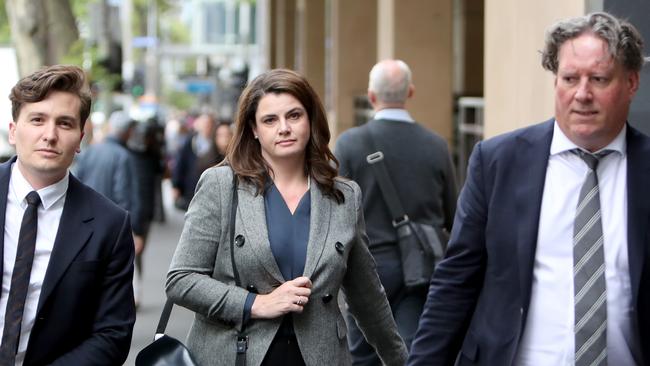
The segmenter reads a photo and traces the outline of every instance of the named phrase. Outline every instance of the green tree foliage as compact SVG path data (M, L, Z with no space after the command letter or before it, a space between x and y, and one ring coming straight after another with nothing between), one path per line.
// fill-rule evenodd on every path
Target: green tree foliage
M0 0L0 45L9 45L11 42L11 33L6 10L6 5L4 0Z

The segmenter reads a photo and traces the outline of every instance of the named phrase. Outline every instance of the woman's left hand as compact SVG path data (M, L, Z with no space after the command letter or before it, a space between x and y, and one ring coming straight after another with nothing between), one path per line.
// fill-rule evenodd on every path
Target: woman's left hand
M265 295L257 295L251 309L251 318L256 319L270 319L279 317L290 312L301 313L305 305L308 303L312 284L308 277L299 277L295 279L284 283L270 293Z

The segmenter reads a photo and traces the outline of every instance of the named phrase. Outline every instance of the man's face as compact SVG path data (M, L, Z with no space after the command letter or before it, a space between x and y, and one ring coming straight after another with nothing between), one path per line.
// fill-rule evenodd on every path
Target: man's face
M39 189L57 182L64 177L73 160L75 152L78 152L83 134L80 127L80 98L69 92L52 91L43 101L23 105L16 120L9 123L9 143L16 146L17 156L17 166L34 189Z
M590 151L596 151L606 146L617 136L626 121L630 104L639 84L639 72L626 70L612 58L607 49L607 43L593 34L587 33L566 41L560 48L558 55L559 64L555 82L555 116L559 126L566 136L577 145Z

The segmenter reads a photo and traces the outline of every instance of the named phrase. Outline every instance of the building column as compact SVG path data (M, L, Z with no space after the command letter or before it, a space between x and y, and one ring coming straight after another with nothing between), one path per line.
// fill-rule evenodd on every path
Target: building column
M370 69L376 61L377 51L376 41L377 23L377 0L326 0L326 30L325 51L326 55L325 68L325 102L332 135L334 137L349 128L354 126L354 104L355 98L367 95L368 75Z
M485 40L484 81L485 111L484 130L486 138L545 120L554 115L554 105L553 74L543 69L541 65L541 57L539 52L543 47L545 30L556 21L566 18L585 14L585 0L552 0L540 2L511 0L485 0Z
M438 0L434 1L426 0L392 0L390 1L381 1L387 8L386 14L392 10L394 27L392 38L382 39L380 43L388 42L393 44L392 48L394 53L392 57L405 61L411 67L415 88L414 97L407 103L407 107L415 120L451 141L453 130L453 82L452 65L453 55L452 38L453 0Z
M270 0L270 16L269 33L270 31L269 64L270 68L285 68L294 69L295 65L296 27L296 0Z
M297 0L296 27L295 69L303 74L323 101L325 93L325 10L326 0Z

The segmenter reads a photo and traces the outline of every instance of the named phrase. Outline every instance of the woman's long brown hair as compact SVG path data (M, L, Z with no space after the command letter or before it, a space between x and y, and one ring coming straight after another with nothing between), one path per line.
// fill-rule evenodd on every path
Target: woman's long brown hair
M263 191L272 170L262 156L260 144L254 137L255 115L261 98L269 93L277 94L286 93L291 95L301 103L307 112L310 125L310 138L305 150L305 174L312 177L317 183L322 192L339 203L344 201L343 193L334 187L334 180L338 173L339 163L329 148L330 132L324 108L317 94L302 75L288 69L274 69L258 76L248 84L240 96L238 104L238 110L235 120L236 129L226 155L226 160L240 180L256 186L256 195Z

